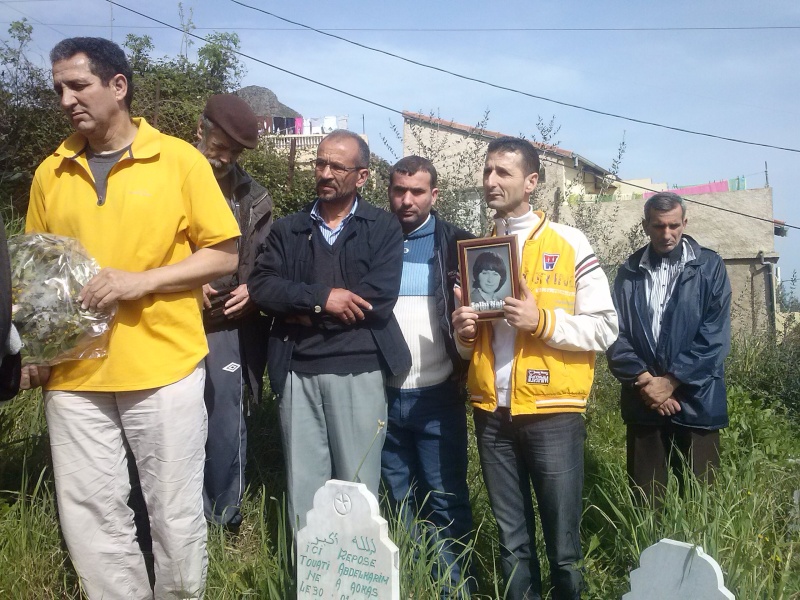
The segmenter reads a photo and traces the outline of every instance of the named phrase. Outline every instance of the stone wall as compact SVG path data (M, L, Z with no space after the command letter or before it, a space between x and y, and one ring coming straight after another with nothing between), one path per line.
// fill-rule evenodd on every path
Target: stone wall
M774 248L774 227L772 223L772 192L771 187L751 190L687 196L687 212L688 224L685 232L693 237L701 244L718 252L725 262L732 288L732 316L734 329L748 333L772 329L775 325L775 304L776 284L773 271L766 263L774 265L779 260ZM631 253L633 246L625 246L625 237L641 223L644 200L627 200L595 204L594 223L589 224L587 234L594 245L597 253L603 256ZM565 223L576 225L573 206L561 206L560 220ZM760 221L735 213L742 213L768 219ZM728 212L712 207L721 207L734 212Z

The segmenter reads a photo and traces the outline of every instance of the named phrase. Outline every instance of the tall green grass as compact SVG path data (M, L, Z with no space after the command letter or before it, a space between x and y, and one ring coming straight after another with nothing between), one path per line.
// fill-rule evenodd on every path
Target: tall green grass
M709 486L688 475L682 483L671 475L660 511L638 501L628 489L624 460L624 432L610 403L597 399L600 404L590 415L586 493L588 500L583 523L589 598L617 598L629 590L628 573L637 566L641 551L664 537L699 545L721 565L727 587L739 598L779 599L800 597L800 519L793 502L794 490L800 489L800 437L794 423L787 418L785 409L752 397L749 392L734 384L729 389L730 428L723 430L721 465L714 484ZM603 442L614 439L613 446Z
M670 480L661 511L638 505L629 494L625 473L624 428L618 415L617 386L600 359L587 419L585 506L583 529L587 599L620 598L629 588L629 574L643 549L665 536L699 545L721 564L727 586L739 599L800 599L800 519L791 496L800 485L800 436L778 393L764 394L739 383L748 379L747 369L761 369L756 360L746 367L739 361L729 366L731 426L722 433L722 463L715 484L710 487L689 479L681 498L676 479ZM0 411L0 599L81 599L78 583L60 539L40 394L26 393ZM284 600L294 595L292 544L286 526L283 498L285 488L275 403L268 399L253 410L249 420L248 473L250 484L242 510L245 520L238 537L216 527L209 530L209 570L206 597L213 600L251 598ZM464 557L472 563L479 590L472 598L502 598L504 589L499 567L496 529L480 473L473 435L469 447L469 484L477 534ZM401 589L403 598L436 599L447 582L446 574L433 578L431 566L439 559L436 549L409 531L403 520L385 510L392 537L401 551ZM541 534L537 542L543 557Z

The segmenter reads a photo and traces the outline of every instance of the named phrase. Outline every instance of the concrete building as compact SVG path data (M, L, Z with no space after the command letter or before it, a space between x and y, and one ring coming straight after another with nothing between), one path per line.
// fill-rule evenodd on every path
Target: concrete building
M317 148L320 143L328 133L314 133L312 134L268 134L262 135L263 142L269 147L274 148L277 152L290 156L294 156L293 162L301 168L310 168L311 161L315 159ZM369 144L368 138L364 133L358 135Z
M776 225L773 219L772 188L755 189L683 196L687 202L687 232L701 244L718 252L725 262L732 288L732 317L734 330L749 333L775 330L776 322L778 281L776 275L776 267L779 257L775 250L774 240ZM606 228L607 235L592 240L599 255L621 255L645 243L644 235L639 233L644 200L640 198L625 198L620 200L598 203L593 206L594 218ZM562 221L574 224L576 208L567 205L562 211ZM757 216L760 220L745 215Z
M403 156L415 154L426 156L435 162L437 169L442 175L477 188L482 186L481 168L476 169L475 164L482 166L488 144L492 140L507 134L449 121L418 113L404 111L403 142ZM535 143L540 152L542 163L540 182L544 187L562 190L568 197L571 193L577 196L601 193L605 181L605 194L616 191L617 182L608 171L572 151L555 146Z
M269 134L262 136L268 147L274 148L277 152L291 156L294 155L296 164L304 167L309 165L311 160L316 159L316 151L319 144L324 138L326 134L317 133L319 134L297 135L293 134L283 135Z
M461 226L481 234L486 233L491 226L482 198L482 169L487 147L490 141L508 134L437 118L419 113L403 111L403 156L415 154L428 157L435 164L440 177L439 207L446 216ZM581 198L616 193L618 180L608 171L574 152L559 147L534 142L540 153L542 166L539 176L539 185L534 196L534 207L545 211L557 220L564 198Z
M704 245L718 252L726 264L733 291L732 316L735 330L750 333L775 330L776 322L778 281L776 275L778 255L775 251L774 236L782 224L773 220L772 189L757 189L684 195L687 201L689 221L686 232ZM640 226L646 189L657 191L668 190L667 184L644 179L622 181L606 170L574 152L556 147L538 144L542 157L541 183L533 200L536 207L545 210L554 220L577 226L586 233L597 253L609 263L619 262L646 242ZM442 180L464 189L463 200L480 219L480 226L471 227L479 233L486 232L487 221L481 191L482 165L488 143L503 134L411 112L404 112L403 155L420 154L433 160Z

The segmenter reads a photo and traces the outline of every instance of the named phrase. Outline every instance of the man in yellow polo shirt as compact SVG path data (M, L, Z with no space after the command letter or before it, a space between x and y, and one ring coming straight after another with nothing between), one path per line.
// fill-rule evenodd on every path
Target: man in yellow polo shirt
M201 598L204 590L207 562L202 493L207 419L203 396L206 343L201 317L201 285L236 268L238 227L218 188L208 161L189 144L156 131L142 119L131 119L132 74L122 49L102 38L67 38L51 51L53 84L76 132L38 167L32 186L26 229L78 238L103 269L79 293L83 306L102 310L117 305L107 358L66 362L51 368L25 367L23 387L43 386L62 530L74 565L89 599ZM137 544L132 512L126 503L130 492L126 455L127 445L135 458L152 531L156 589L150 587L144 560Z

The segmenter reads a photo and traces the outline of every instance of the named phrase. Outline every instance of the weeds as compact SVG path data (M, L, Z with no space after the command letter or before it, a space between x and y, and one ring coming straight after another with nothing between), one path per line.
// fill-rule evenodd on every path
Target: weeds
M728 365L731 426L722 435L722 466L712 487L687 478L681 498L677 479L670 479L661 511L635 503L629 492L624 465L624 430L618 411L618 389L600 356L587 421L585 508L582 530L588 599L620 598L629 588L629 575L644 548L665 537L699 545L721 565L727 586L738 598L773 599L800 598L800 509L794 506L793 492L800 489L798 430L781 401L785 382L777 382L769 389L766 377L753 384L752 373L761 369L798 369L797 365L763 365L762 357L773 351L765 345L741 347L737 341ZM40 394L26 393L0 411L0 490L0 513L0 598L77 600L81 598L78 582L60 539ZM265 401L250 414L248 475L251 483L242 510L245 520L237 537L213 526L209 531L209 566L206 598L212 600L252 598L279 600L295 597L292 545L283 502L284 485L275 402ZM438 544L429 544L430 525L418 520L412 525L384 508L392 538L401 552L401 598L438 599L451 581L446 570L432 568L439 564ZM498 561L496 528L483 485L474 440L470 435L468 479L477 535L462 551L462 559L470 564L478 586L475 599L503 598L504 588ZM540 533L536 542L543 560L544 548ZM542 563L542 571L546 579L549 568Z
M751 336L740 335L736 338L726 364L726 374L728 382L736 384L749 391L754 399L763 400L764 405L787 413L796 423L800 424L800 337L796 331L789 329L779 336L765 333Z
M797 450L797 435L787 420L768 409L763 409L743 390L734 386L729 395L731 425L722 435L722 463L714 484L709 487L688 474L682 483L670 476L661 511L636 501L629 490L622 460L595 469L584 520L584 531L590 539L587 561L591 598L618 597L628 589L627 573L638 566L638 557L645 548L666 537L699 545L721 565L727 588L740 598L790 598L800 592L799 562L797 558L798 540L791 535L792 517L792 493L800 484L800 466L792 462L790 453Z

